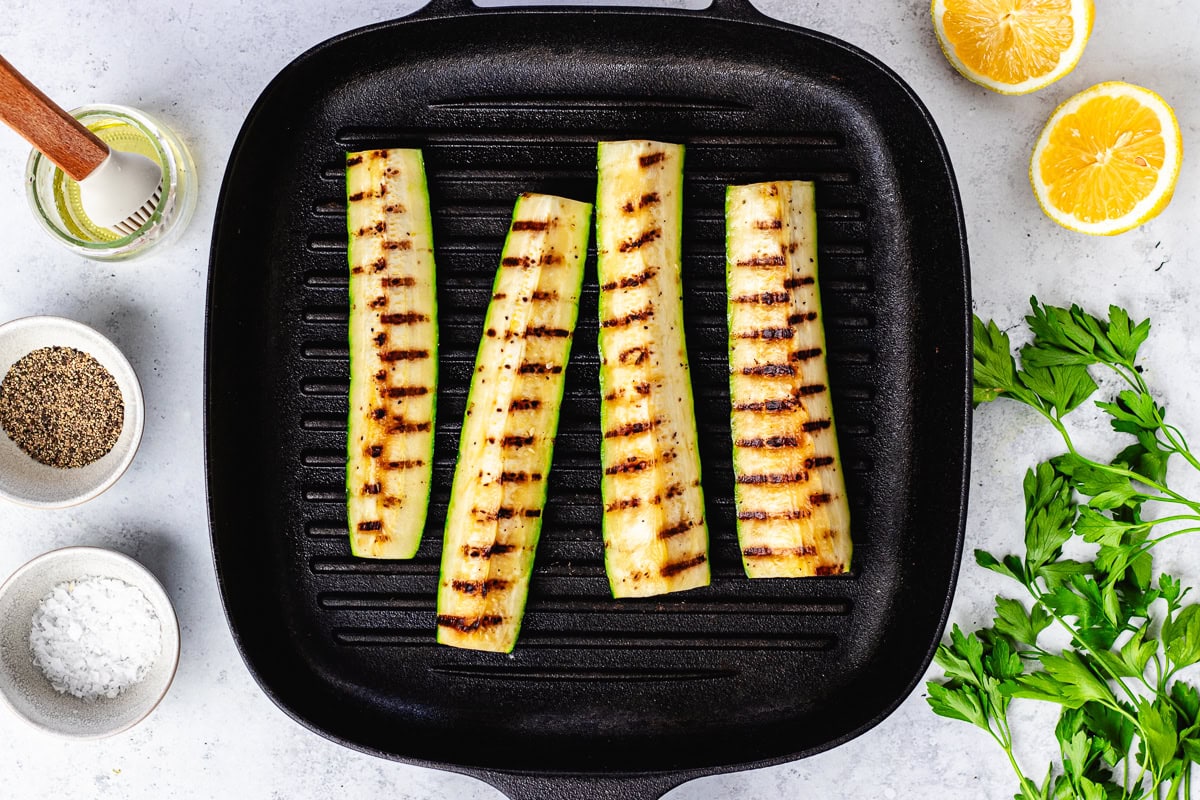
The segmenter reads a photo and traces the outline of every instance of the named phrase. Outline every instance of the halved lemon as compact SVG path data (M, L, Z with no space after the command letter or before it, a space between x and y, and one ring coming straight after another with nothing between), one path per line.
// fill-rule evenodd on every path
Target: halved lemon
M932 14L937 36L944 54L958 72L970 80L1001 94L1025 94L1042 88L1056 81L1071 71L1080 59L1092 28L1094 13L1093 0L932 0Z
M1170 201L1178 177L1183 151L1182 135L1172 109L1157 93L1123 82L1105 82L1077 94L1058 107L1043 129L1032 155L1030 177L1036 197L1046 214L1065 227L1088 234L1113 235L1132 229L1159 214Z

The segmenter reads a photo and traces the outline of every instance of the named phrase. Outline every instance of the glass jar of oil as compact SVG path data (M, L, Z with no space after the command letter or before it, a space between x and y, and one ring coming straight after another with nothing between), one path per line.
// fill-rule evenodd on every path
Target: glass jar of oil
M175 239L186 225L195 209L197 190L194 164L186 146L173 132L144 112L118 105L87 105L70 112L113 149L137 153L159 163L163 171L161 201L153 214L139 229L127 235L94 224L83 211L78 184L36 150L32 152L26 170L27 195L35 217L52 236L78 254L97 260L121 260L128 259Z

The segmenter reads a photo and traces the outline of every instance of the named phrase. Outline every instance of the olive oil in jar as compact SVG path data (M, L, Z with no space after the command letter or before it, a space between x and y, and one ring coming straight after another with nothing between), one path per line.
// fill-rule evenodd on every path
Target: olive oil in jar
M97 242L112 242L123 236L108 228L95 225L83 211L78 183L60 171L56 171L53 188L54 203L64 225L70 233L81 239ZM130 152L144 156L156 162L160 161L160 152L151 138L142 130L121 120L108 118L88 122L87 127L114 150Z

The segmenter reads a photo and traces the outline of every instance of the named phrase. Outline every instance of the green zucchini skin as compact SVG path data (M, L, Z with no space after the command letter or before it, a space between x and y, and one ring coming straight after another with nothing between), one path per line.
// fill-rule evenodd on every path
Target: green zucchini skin
M600 142L598 151L597 240L599 282L602 497L606 569L613 597L641 597L705 586L710 580L708 541L693 398L683 325L681 261L683 146L651 141Z
M471 382L445 529L438 595L437 641L455 647L500 652L511 652L519 635L541 526L570 350L575 328L589 234L592 205L548 195L524 194L517 201L494 284Z
M800 577L837 574L849 571L852 551L849 509L830 396L818 271L815 191L812 182L781 181L728 187L726 198L726 245L731 411L737 528L744 569L749 577Z
M347 510L351 552L362 558L407 559L416 554L425 525L431 484L436 411L438 342L436 277L430 209L423 159L420 150L380 149L346 154L346 181L350 310L348 327L350 375L346 478Z

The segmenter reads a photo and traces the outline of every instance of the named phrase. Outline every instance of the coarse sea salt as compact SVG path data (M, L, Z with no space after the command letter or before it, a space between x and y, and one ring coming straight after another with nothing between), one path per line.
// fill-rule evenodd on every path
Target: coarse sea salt
M29 642L34 661L57 691L90 701L101 697L114 698L146 676L161 652L161 623L152 606L140 589L116 578L88 576L57 584L40 602L32 618Z

